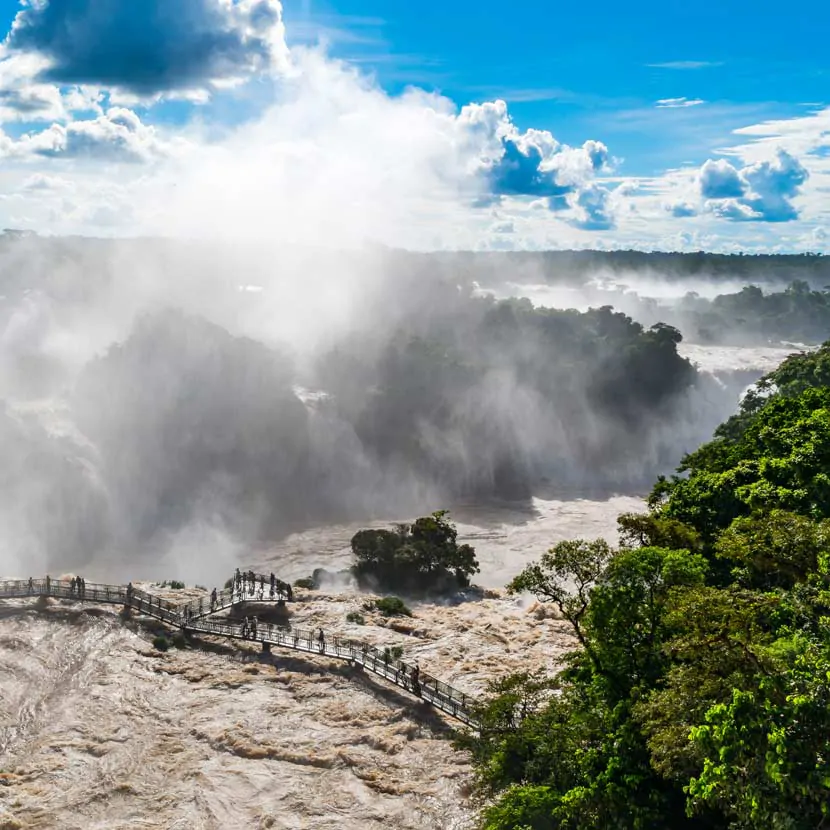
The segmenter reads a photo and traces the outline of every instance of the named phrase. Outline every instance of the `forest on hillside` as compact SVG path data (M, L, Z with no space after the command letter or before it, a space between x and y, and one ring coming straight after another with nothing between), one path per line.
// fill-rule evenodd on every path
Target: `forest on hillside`
M718 428L713 439L685 457L676 475L659 479L651 494L649 514L620 516L620 544L615 550L603 541L578 540L560 543L511 582L509 591L530 591L553 606L570 623L579 645L557 677L514 675L495 684L481 714L485 728L459 742L474 754L478 792L490 802L481 819L486 830L592 830L667 827L694 830L818 830L830 822L830 555L830 343L815 353L790 357L745 400L738 413Z

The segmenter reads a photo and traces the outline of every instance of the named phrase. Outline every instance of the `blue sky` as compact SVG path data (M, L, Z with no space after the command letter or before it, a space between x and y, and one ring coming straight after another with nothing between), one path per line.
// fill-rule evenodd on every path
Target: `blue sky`
M0 219L46 232L128 233L141 223L143 189L181 187L207 155L239 167L234 181L260 209L267 197L253 191L257 180L267 181L290 202L285 159L277 165L269 148L290 135L290 151L306 158L326 147L331 202L367 205L371 197L390 202L379 215L399 216L411 233L367 218L359 224L359 238L418 247L647 247L734 250L827 250L830 175L830 12L826 4L808 3L795 12L767 2L664 2L564 4L527 0L514 8L484 0L420 4L372 0L99 0L0 0L0 26L8 32L0 59L0 150L6 162L0 176ZM400 129L384 170L372 169L372 162L389 149L371 146L378 135ZM362 145L342 125L356 121L367 124ZM248 170L252 158L267 158L267 169ZM403 184L384 195L383 176ZM446 230L449 219L459 228L455 237ZM302 201L302 181L290 178ZM323 169L309 169L316 182ZM228 162L230 145L239 153ZM429 227L429 214L442 219Z
M335 52L367 63L390 90L411 82L438 89L459 103L496 97L505 98L518 126L550 129L560 140L573 144L598 136L625 160L630 175L654 175L663 167L705 154L748 120L795 116L830 98L830 51L820 32L830 32L830 6L811 1L790 16L779 3L740 0L689 2L642 0L634 4L596 0L589 5L525 0L511 13L508 5L484 0L454 0L442 3L409 3L378 0L340 0L337 4L297 0L284 3L289 38L294 20L303 34L327 27ZM656 101L682 98L707 102L692 113L655 105Z

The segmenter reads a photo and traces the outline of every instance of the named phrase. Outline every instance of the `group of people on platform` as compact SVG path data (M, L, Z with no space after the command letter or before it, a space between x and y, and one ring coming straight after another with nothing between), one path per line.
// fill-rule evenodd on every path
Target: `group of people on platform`
M257 576L253 571L241 572L238 567L235 573L233 585L235 592L240 593L244 596L250 595L260 600L265 599L266 588L265 575ZM293 591L290 583L284 582L271 573L270 577L269 594L271 600L279 599L284 595L288 601L293 601Z
M86 587L86 580L78 575L71 580L71 593L81 598L85 597Z
M86 587L86 583L85 579L79 576L75 576L70 581L70 591L71 595L81 598L85 598ZM46 593L51 593L52 583L51 577L48 574L45 578L45 589ZM28 577L28 591L33 594L35 590L33 577Z

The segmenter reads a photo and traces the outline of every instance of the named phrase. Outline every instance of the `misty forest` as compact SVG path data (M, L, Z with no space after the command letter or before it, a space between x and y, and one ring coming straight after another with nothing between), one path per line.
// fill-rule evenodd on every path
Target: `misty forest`
M310 524L416 510L471 499L527 499L547 486L645 488L656 475L669 471L731 413L741 391L758 376L746 371L705 374L677 352L687 320L696 334L705 326L708 342L732 342L738 331L748 343L815 342L830 313L830 295L798 281L767 293L753 287L708 299L681 297L662 322L644 297L632 302L643 315L618 311L608 302L580 309L535 307L527 298L498 297L481 287L493 279L468 266L453 280L441 260L387 253L350 264L373 273L346 326L309 318L301 324L316 340L260 336L263 317L281 318L280 297L247 293L223 275L212 297L195 295L145 304L126 263L135 254L137 243L7 240L3 252L3 346L0 373L6 405L2 414L3 501L7 559L79 567L104 550L123 551L128 560L169 544L178 532L197 521L249 541L269 539ZM157 244L160 272L185 269L202 279L210 257ZM501 289L512 281L508 257ZM580 286L578 272L559 279ZM324 261L302 267L331 267Z
M108 572L149 573L163 554L173 564L187 534L207 528L213 544L260 549L329 522L371 523L389 516L423 516L410 525L360 530L350 541L355 565L329 578L354 581L363 590L414 597L466 595L481 566L444 509L466 504L507 504L532 516L535 499L551 494L649 494L643 511L618 517L619 542L585 538L560 541L514 576L506 591L551 607L572 638L555 671L517 670L491 681L479 705L480 732L458 732L453 745L471 761L478 825L489 830L603 830L607 828L821 828L830 820L827 734L830 727L830 580L827 540L830 529L830 344L830 292L824 259L744 257L671 259L672 276L654 277L667 264L639 255L538 255L420 255L384 250L331 254L296 250L277 265L278 278L264 283L253 262L235 253L155 240L5 239L0 247L2 567L9 574L107 567ZM755 367L702 368L682 350L689 344L709 348L798 351L765 376ZM297 305L284 288L306 274L311 295L332 285L324 276L335 261L355 277L346 314L343 299ZM413 616L403 601L388 597L363 606ZM320 569L298 587L325 588ZM205 572L216 570L207 550L196 556ZM364 611L347 618L364 625Z

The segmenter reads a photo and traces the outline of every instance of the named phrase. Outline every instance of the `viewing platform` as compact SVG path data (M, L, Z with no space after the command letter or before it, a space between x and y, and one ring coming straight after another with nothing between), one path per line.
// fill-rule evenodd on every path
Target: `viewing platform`
M307 629L264 624L248 624L210 618L241 603L265 603L280 605L294 601L292 586L276 579L272 594L270 577L254 574L254 578L239 579L236 575L229 581L232 587L219 592L215 590L207 596L179 604L134 587L89 583L78 580L32 579L0 582L0 599L20 599L44 597L90 603L120 605L184 631L236 640L259 642L266 653L274 647L348 661L419 698L442 712L472 728L478 728L474 713L478 700L425 673L416 665L392 658L388 650L382 651L366 643L326 635L322 629Z

